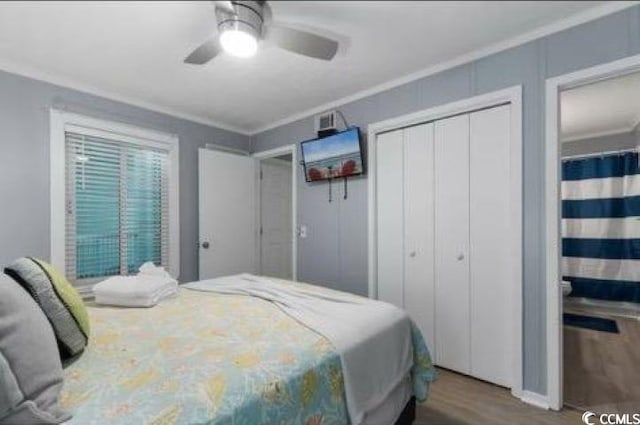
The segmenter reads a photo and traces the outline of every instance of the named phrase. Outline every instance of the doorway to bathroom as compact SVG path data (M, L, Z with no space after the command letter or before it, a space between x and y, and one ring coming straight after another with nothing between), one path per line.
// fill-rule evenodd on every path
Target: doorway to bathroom
M640 402L640 317L640 166L639 157L640 133L640 70L629 70L563 87L557 90L557 151L559 167L555 182L558 192L557 264L561 291L557 291L559 312L556 324L559 328L559 364L557 377L560 381L556 408L563 404L597 413L636 413ZM554 381L550 379L550 396L554 390ZM555 367L550 356L550 371Z

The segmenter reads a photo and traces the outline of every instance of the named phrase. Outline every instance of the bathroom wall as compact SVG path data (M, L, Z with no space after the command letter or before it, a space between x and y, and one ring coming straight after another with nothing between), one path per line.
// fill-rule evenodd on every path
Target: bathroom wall
M640 134L637 126L636 129L630 132L590 138L572 141L567 141L562 143L561 147L562 157L567 156L584 155L603 152L630 149L640 146Z

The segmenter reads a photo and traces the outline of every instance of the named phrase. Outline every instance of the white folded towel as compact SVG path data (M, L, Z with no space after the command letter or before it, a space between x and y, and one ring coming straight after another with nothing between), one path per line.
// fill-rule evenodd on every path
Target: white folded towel
M165 267L157 266L152 262L146 262L140 266L138 270L139 271L138 275L159 276L163 277L172 278L172 276L163 268Z
M135 307L152 307L162 300L177 294L177 281L170 277L138 274L137 276L117 276L111 277L95 285L93 291L96 303L120 306Z

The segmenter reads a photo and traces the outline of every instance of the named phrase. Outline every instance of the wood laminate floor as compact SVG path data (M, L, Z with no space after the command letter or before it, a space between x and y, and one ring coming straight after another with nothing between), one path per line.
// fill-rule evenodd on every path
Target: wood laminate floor
M583 313L589 316L615 320L619 329L619 333L601 332L587 329L564 326L564 397L565 403L580 409L601 413L626 413L637 412L640 405L640 337L640 320L633 318L627 318L595 313L586 309Z
M439 378L433 385L431 394L428 401L417 408L417 417L414 425L555 425L575 425L582 424L581 416L582 412L570 408L566 408L559 412L543 410L524 403L513 397L507 389L439 368Z

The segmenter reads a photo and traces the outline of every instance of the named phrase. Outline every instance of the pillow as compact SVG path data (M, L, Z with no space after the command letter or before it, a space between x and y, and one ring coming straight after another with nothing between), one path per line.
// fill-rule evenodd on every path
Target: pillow
M43 312L23 288L6 275L0 273L0 424L57 424L67 420L71 417L58 406L58 398L63 385L63 373L55 337L52 328Z
M57 269L43 261L25 257L17 260L5 269L5 273L12 277L28 291L43 311L49 320L59 344L61 357L65 359L75 356L82 352L87 344L89 333L89 321L87 312L81 297L75 289Z

